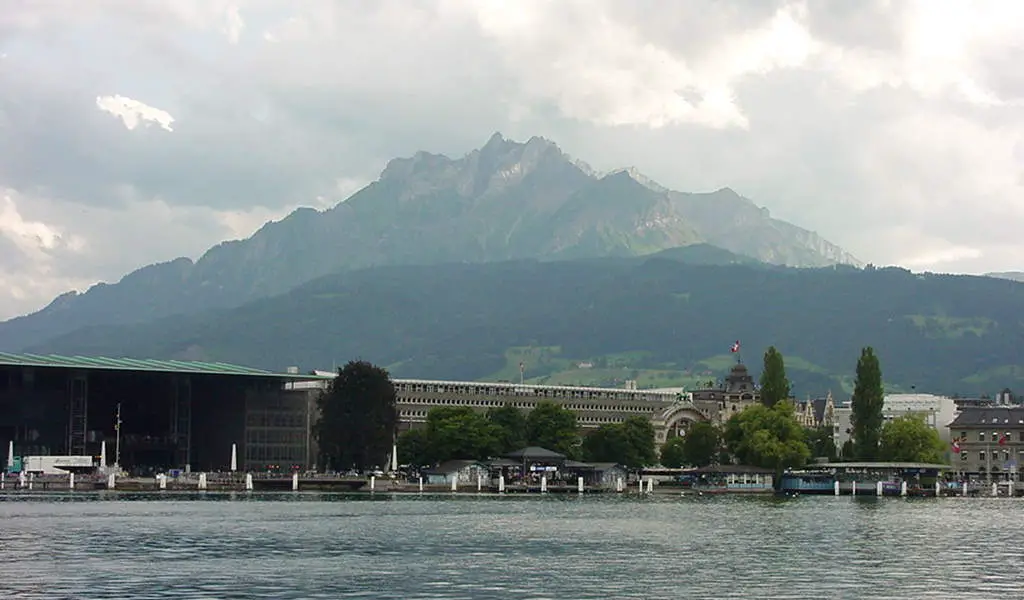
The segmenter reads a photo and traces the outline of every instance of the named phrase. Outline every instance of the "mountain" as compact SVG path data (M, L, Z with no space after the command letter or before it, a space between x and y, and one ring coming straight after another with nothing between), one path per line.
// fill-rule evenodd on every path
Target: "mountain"
M390 161L377 180L328 211L301 208L278 222L269 222L248 239L222 243L210 249L195 263L185 258L142 268L113 285L99 284L83 294L67 293L39 312L0 323L0 350L16 351L88 325L138 323L175 314L191 314L208 309L238 306L248 301L280 294L318 277L344 270L387 265L421 265L532 259L546 260L641 255L693 244L709 244L769 263L804 267L857 262L852 256L815 234L771 217L768 212L730 190L693 194L670 191L629 169L600 176L562 152L554 143L537 136L522 144L495 134L483 147L457 159L424 152Z
M838 267L799 269L761 264L697 265L678 261L668 253L658 258L609 258L543 262L530 260L482 264L382 267L339 273L314 280L280 296L258 300L242 306L135 325L89 327L32 348L32 352L229 361L276 370L291 365L321 369L359 357L387 366L395 376L468 380L518 379L518 360L525 360L531 381L612 385L629 377L657 387L696 383L729 369L731 342L741 339L744 359L757 371L764 348L774 344L783 352L797 396L851 390L854 369L861 347L872 344L879 353L888 389L957 393L993 392L1007 386L1024 388L1024 326L1018 310L1024 303L1024 284L984 277L916 274L900 269Z
M1020 282L1024 282L1024 272L1011 271L1009 272L999 272L987 273L986 276L995 278L1006 279L1015 281Z

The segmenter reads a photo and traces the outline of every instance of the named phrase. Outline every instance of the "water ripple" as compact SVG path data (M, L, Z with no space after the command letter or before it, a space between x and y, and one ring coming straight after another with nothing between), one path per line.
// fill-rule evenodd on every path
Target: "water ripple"
M61 598L221 598L382 598L425 599L488 598L782 598L953 597L967 599L1015 596L1024 567L1024 547L1015 543L1024 533L1024 504L1010 499L740 498L551 498L340 496L317 494L244 495L214 494L78 494L0 495L0 560L3 567L2 596L29 600Z

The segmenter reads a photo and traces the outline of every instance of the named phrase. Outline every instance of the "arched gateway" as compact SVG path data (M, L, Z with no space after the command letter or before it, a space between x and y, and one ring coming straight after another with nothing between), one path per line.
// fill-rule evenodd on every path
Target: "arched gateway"
M699 409L692 403L688 401L678 401L661 412L653 421L656 433L657 441L660 445L671 437L680 435L687 428L690 423L699 422L708 422L713 420L707 414Z

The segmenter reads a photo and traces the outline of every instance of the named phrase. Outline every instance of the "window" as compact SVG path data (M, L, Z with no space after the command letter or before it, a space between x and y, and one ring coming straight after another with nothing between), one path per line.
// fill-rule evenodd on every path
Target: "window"
M980 442L984 442L985 440L985 432L979 432L979 438L978 438Z
M960 453L960 457L962 461L967 461L968 459L968 454L965 450Z
M984 450L980 450L982 451L979 451L979 460L984 461L986 457L985 451Z

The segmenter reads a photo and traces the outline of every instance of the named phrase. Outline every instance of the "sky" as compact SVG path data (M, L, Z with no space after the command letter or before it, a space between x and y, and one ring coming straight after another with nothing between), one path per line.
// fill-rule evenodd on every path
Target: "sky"
M120 278L140 266L185 255L194 259L219 241L248 237L265 221L280 218L300 205L326 209L377 177L389 159L423 150L458 157L482 145L496 130L517 141L541 135L600 171L632 166L667 187L683 191L708 191L728 186L784 219L819 233L865 262L936 272L1024 271L1024 69L1024 1L892 1L658 0L420 0L88 0L0 0L0 319L37 310L62 292Z

